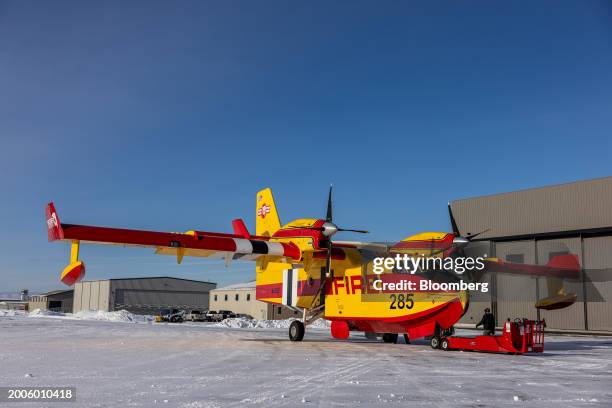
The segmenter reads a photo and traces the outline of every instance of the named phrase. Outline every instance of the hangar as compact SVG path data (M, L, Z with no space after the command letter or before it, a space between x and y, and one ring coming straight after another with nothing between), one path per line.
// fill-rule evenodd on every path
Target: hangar
M68 289L66 290L58 290L45 293L38 295L31 296L28 302L28 310L34 310L38 309L47 310L65 313L71 313L73 310L73 299L74 289Z
M255 319L272 320L283 319L296 316L299 313L282 305L274 305L256 300L256 285L254 281L244 283L240 283L212 290L209 310L217 311L222 310L228 310L237 314L247 314Z
M82 310L107 311L126 310L136 314L152 314L164 309L207 309L209 304L209 292L217 287L215 283L168 277L147 277L143 278L131 278L90 281L83 281L74 285L74 295L73 312L76 313Z
M544 265L554 256L572 253L578 256L582 267L580 281L564 281L564 290L578 294L577 301L568 308L557 310L537 310L534 306L536 301L547 296L547 279L500 274L484 275L491 289L488 293L472 292L469 311L463 317L460 323L474 323L479 321L485 307L490 307L496 316L498 327L509 317L545 318L549 329L592 331L612 331L612 177L596 179L452 201L450 205L461 233L476 233L487 230L468 247L470 257L485 254L511 262Z

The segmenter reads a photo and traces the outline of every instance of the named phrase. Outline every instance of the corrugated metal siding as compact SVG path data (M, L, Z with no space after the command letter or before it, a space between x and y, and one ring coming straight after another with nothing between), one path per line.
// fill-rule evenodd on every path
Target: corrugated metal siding
M110 296L110 281L106 280L107 281L99 281L99 302L98 304L99 310L107 311L111 311Z
M474 233L491 229L478 238L505 237L542 233L612 227L612 176L601 179L591 180L508 193L454 201L450 203L461 234Z
M125 309L135 313L150 313L155 312L162 308L207 308L209 301L208 294L210 290L215 288L217 284L168 278L152 278L150 279L138 279L86 281L75 284L74 313L83 310L98 310L109 311L121 309Z
M587 279L587 302L588 326L590 330L603 330L612 331L612 237L608 237L584 238L584 262L585 272Z
M100 281L95 281L97 282L91 282L90 285L90 289L89 310L95 311L100 310L99 308L100 290Z
M81 304L82 292L82 283L78 282L80 283L75 284L74 288L73 309L73 313L75 313L81 310L82 310Z
M151 279L137 279L111 280L112 304L114 310L123 309L136 313L152 313L165 308L198 309L207 309L209 304L209 291L216 288L216 284L210 283L168 278L153 278Z

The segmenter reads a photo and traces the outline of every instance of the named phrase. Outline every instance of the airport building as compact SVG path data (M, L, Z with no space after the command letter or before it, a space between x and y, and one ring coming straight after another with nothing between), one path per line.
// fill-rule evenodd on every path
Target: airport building
M11 310L28 311L28 305L29 293L27 289L22 289L19 298L15 298L11 297L5 298L0 297L0 310Z
M207 309L209 304L209 293L217 287L215 283L168 277L149 277L145 278L136 278L114 279L91 281L83 281L74 285L73 313L83 310L106 311L125 310L137 314L154 314L163 309Z
M270 304L256 300L256 290L255 281L241 283L219 288L211 291L210 306L209 310L215 311L224 310L228 310L234 313L247 315L255 319L268 320L286 319L287 318L299 316L299 313L284 306Z
M486 274L485 278L491 289L488 293L476 292L472 294L469 309L460 323L475 323L479 321L485 307L490 307L495 314L499 326L509 317L546 318L548 328L564 330L612 331L612 177L596 179L452 201L450 204L461 234L484 232L468 248L467 256L476 256L484 254L511 262L538 265L545 265L555 256L567 254L577 254L581 264L580 279L564 281L564 292L577 294L577 301L569 307L557 310L536 310L534 303L548 295L547 278L501 274Z
M73 303L74 289L68 289L66 290L58 290L37 295L31 296L28 302L28 310L32 311L37 309L55 311L65 313L72 313L73 309Z

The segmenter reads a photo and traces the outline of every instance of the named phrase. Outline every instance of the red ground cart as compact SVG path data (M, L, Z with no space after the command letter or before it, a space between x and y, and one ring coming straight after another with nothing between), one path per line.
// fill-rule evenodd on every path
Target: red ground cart
M444 337L440 339L440 348L444 350L467 350L472 351L517 354L522 354L528 352L543 352L544 348L544 334L545 320L537 321L525 319L515 319L514 322L508 321L504 326L502 334L498 336L484 336L466 337L456 336Z

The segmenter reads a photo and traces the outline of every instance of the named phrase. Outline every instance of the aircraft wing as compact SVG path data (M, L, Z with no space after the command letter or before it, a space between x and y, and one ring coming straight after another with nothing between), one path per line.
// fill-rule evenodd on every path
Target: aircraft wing
M370 250L374 252L388 253L390 249L393 245L393 243L373 242L350 241L346 241L334 240L333 245L338 248L348 248L365 249Z
M81 242L90 243L129 246L150 247L155 248L156 254L175 255L179 264L185 256L225 258L227 263L232 259L238 259L252 260L264 255L290 258L296 260L301 259L301 251L294 243L288 243L270 242L268 237L250 236L241 220L234 220L234 230L239 234L232 234L198 231L189 231L185 233L163 232L104 227L68 224L61 224L53 203L49 203L46 208L46 219L49 241L63 240L72 242L71 262L62 274L62 281L71 285L81 280L84 275L84 265L78 259L78 247Z

